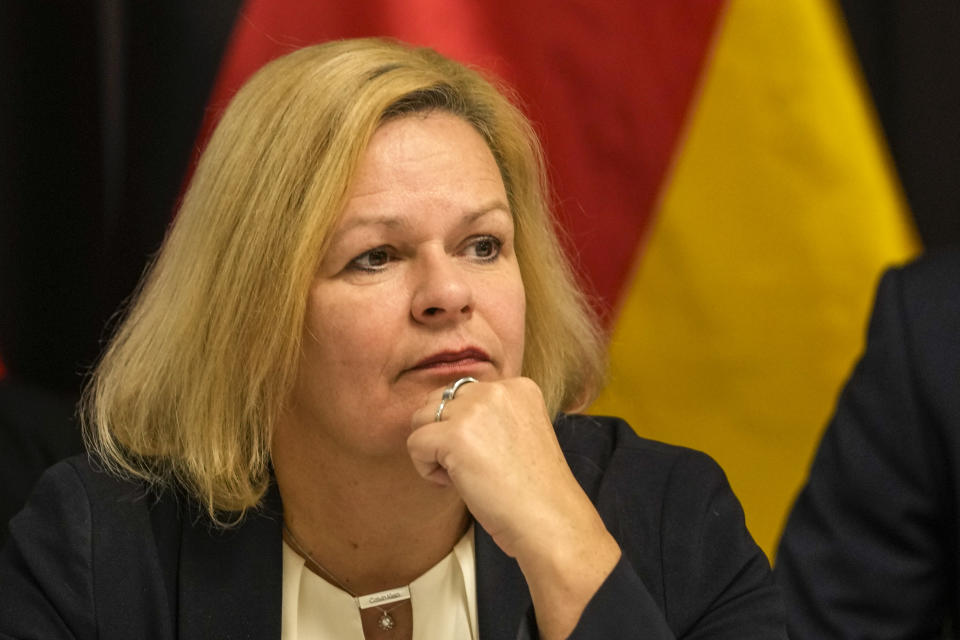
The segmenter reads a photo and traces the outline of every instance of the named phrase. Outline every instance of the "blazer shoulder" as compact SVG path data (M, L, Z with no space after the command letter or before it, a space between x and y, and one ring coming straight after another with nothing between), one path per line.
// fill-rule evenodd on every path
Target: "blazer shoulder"
M960 246L931 252L906 265L892 269L885 275L877 294L878 304L883 301L884 296L896 295L897 300L902 306L904 315L908 321L956 325L960 318Z
M960 248L932 252L905 266L890 270L884 276L878 288L864 361L883 369L877 372L889 376L897 375L904 379L904 388L936 415L942 416L946 425L954 422L953 416L960 414L960 404L956 391L956 381L960 373L960 298Z
M902 266L894 268L893 271L900 271L910 278L937 284L942 287L948 287L960 290L960 250L960 245L928 251L914 260Z
M148 492L142 484L116 477L100 469L83 454L79 454L56 463L44 471L33 487L23 509L10 520L10 530L18 529L18 523L29 527L51 525L73 523L89 527L92 519L105 519L121 520L127 515L126 511L117 508L125 504L135 508L147 497Z
M643 498L665 498L667 493L689 504L696 499L710 499L712 487L728 487L726 476L719 464L708 454L698 450L642 437L623 419L604 416L568 415L559 423L558 436L563 450L572 467L578 461L588 461L604 476L607 483L613 483L622 488L631 487L631 492Z
M108 471L97 461L85 453L67 458L49 468L42 477L42 481L62 485L66 483L74 483L81 487L93 510L106 515L112 512L119 517L123 515L116 509L148 512L164 493L150 488L146 483L135 479L122 477Z
M179 541L179 521L174 500L164 493L152 491L145 483L112 475L84 454L61 461L43 473L24 509L10 521L10 539L0 562L0 578L5 573L24 597L11 603L12 618L45 617L48 610L62 611L60 619L72 637L148 637L142 630L152 629L155 637L172 637Z
M711 487L727 487L726 476L718 464L707 454L694 449L653 440L639 436L626 421L616 417L564 414L555 423L561 448L573 473L592 500L603 502L600 495L603 488L646 505L660 504L662 500L688 492L681 500L690 503L703 499L710 495Z
M149 489L145 483L116 476L108 472L83 453L60 461L46 470L36 484L22 511L10 520L11 532L29 535L30 531L51 528L65 537L72 533L73 537L60 540L58 544L64 547L80 545L96 549L105 540L113 540L122 537L137 541L141 544L152 536L152 513L159 503L170 503L176 511L176 500L171 500L163 493Z
M666 474L679 462L703 470L711 469L719 471L719 466L709 455L698 450L641 437L625 420L616 417L573 414L561 414L555 424L559 442L568 460L579 458L589 460L601 469L607 469L613 460L624 458L647 465L647 472L651 471L650 465Z

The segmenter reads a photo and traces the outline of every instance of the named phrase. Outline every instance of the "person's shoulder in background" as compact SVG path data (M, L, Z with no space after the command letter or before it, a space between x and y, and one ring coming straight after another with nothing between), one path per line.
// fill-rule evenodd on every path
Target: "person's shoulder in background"
M960 249L933 252L905 266L889 270L880 281L863 354L840 395L835 412L818 447L808 478L789 516L776 559L775 576L785 592L790 635L793 639L847 637L939 637L957 607L957 532L960 521L960 475L956 472L960 463Z

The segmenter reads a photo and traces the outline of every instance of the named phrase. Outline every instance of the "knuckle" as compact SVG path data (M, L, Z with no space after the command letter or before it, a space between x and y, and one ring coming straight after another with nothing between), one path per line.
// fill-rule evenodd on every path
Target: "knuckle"
M526 391L531 392L539 392L540 389L538 384L532 379L528 377L521 377L516 379L519 386Z
M508 383L505 381L499 381L490 385L488 392L490 400L495 401L504 401L509 395Z

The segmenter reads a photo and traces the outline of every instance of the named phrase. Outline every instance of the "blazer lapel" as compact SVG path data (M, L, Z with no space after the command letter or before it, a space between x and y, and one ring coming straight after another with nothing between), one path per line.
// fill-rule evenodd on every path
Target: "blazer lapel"
M503 553L490 536L479 524L475 524L475 543L478 623L480 640L517 640L537 637L530 595L524 578L515 560Z
M205 640L212 637L225 638L279 639L281 634L282 562L282 509L275 485L271 485L262 507L248 514L242 524L224 531L211 528L203 518L186 520L183 527L180 562L179 637L185 640Z

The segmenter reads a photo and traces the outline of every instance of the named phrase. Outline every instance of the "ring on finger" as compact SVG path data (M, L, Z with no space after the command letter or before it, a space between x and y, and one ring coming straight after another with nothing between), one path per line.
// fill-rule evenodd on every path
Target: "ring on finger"
M435 422L438 422L442 420L442 414L447 402L455 398L456 393L461 386L468 383L479 382L474 378L468 376L457 380L443 391L440 402L435 413Z

